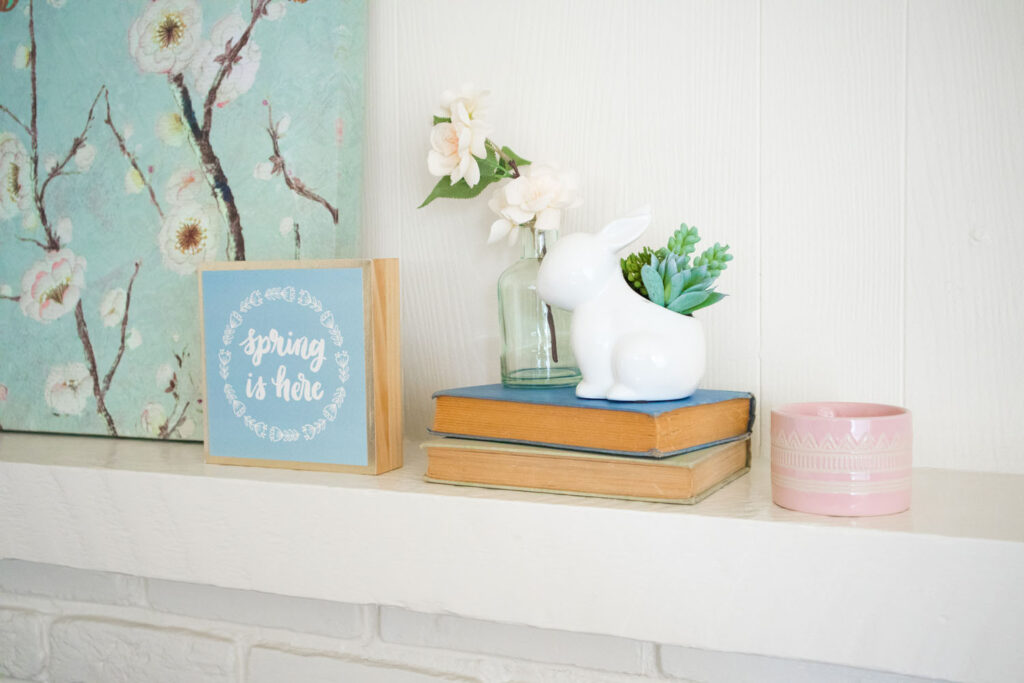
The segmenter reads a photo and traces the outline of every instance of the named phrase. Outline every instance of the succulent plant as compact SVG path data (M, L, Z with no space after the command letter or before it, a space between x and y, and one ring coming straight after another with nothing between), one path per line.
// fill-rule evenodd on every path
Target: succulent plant
M647 290L643 283L641 276L641 270L643 266L650 264L654 253L649 247L644 247L642 251L638 254L631 254L620 262L623 274L628 283L642 295L647 298Z
M690 263L690 257L700 239L697 228L684 224L669 238L667 246L653 252L647 246L638 254L631 254L620 262L624 277L631 286L654 303L685 315L720 301L725 295L714 290L715 281L732 258L727 245L716 244L702 253Z

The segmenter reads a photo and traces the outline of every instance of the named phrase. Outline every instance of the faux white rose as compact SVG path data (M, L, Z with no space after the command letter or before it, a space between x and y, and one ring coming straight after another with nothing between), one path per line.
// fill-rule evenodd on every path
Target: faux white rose
M428 169L431 174L438 177L449 176L452 185L465 178L468 187L474 187L480 180L480 170L478 160L487 157L486 139L491 129L485 122L471 119L462 104L458 103L456 107L457 111L451 123L445 122L436 124L431 131L431 149L428 155Z
M458 91L446 90L441 94L440 107L434 114L441 118L448 118L454 121L457 116L457 105L461 104L463 108L472 120L485 120L489 111L488 106L489 91L477 88L473 84L465 83Z
M554 165L534 164L520 169L520 176L497 186L489 202L489 207L500 216L491 226L488 242L493 243L507 236L514 242L518 234L514 227L531 223L536 230L544 231L560 229L562 210L579 206L582 202L578 195L578 179L574 173L561 171Z

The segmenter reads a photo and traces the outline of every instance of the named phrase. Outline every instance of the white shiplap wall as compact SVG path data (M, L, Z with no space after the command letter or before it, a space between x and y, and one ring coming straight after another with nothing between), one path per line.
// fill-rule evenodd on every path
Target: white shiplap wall
M828 399L900 403L916 413L916 465L1024 472L1019 387L1024 381L1024 285L1015 282L1024 239L1024 4L1017 0L956 1L894 0L689 0L524 0L513 4L475 0L370 0L365 246L366 255L402 258L406 432L422 434L431 416L430 392L449 386L498 381L495 279L518 254L514 248L484 244L491 219L484 201L441 200L422 210L415 209L434 183L424 167L430 118L440 91L468 80L492 89L493 138L536 161L553 161L581 172L585 204L567 216L566 231L591 230L640 203L651 202L656 221L642 242L657 246L683 221L698 226L706 241L729 242L736 257L719 287L732 296L700 315L710 339L706 387L752 390L761 401L760 437L767 436L768 409L783 402Z

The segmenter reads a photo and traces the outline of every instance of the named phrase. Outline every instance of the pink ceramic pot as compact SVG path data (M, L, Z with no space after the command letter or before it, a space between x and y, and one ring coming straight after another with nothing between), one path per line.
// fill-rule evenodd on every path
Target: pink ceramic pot
M906 409L888 405L861 403L824 402L783 405L771 412L771 465L773 502L785 508L818 514L842 516L862 516L892 514L909 509L911 492L912 436L911 414Z

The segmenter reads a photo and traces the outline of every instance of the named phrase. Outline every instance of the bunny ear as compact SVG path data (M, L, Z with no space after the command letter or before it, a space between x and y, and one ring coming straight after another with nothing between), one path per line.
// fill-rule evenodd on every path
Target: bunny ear
M635 210L629 214L613 221L608 224L597 234L597 238L615 252L636 240L646 230L652 219L649 204Z

